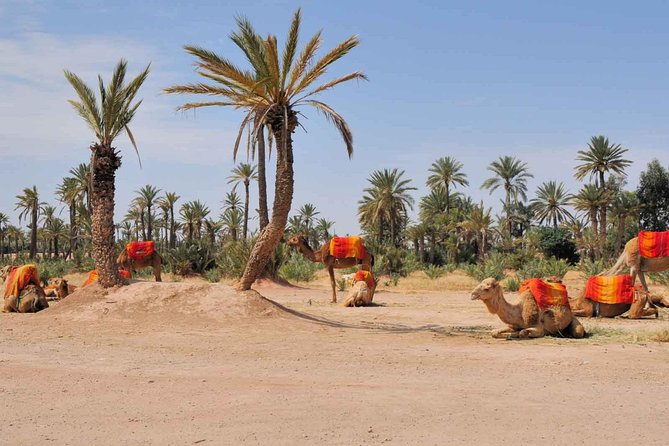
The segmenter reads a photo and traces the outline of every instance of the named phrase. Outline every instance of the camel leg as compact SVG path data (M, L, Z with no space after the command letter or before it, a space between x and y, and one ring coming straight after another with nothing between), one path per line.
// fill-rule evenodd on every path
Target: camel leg
M635 299L631 305L627 313L627 318L632 319L638 319L645 316L653 316L659 317L657 308L645 308L648 300L647 294L643 293L637 293L638 298Z
M152 266L155 279L156 282L162 282L161 275L161 266L160 262L154 262Z
M545 336L545 331L542 325L537 327L533 327L524 329L518 332L518 338L524 339L531 338L537 338Z
M510 327L505 327L507 328L496 329L491 332L492 337L505 339L509 337L509 336L513 337L513 335L518 333L518 330L516 330Z
M332 298L331 302L333 303L337 303L336 292L336 286L334 274L334 266L332 265L328 265L328 273L329 273L332 290Z
M669 307L669 299L663 297L655 296L651 296L650 299L653 304L654 305L658 305L664 307Z
M643 271L639 270L638 273L639 278L642 285L644 289L644 291L648 293L649 291L645 278Z
M584 337L586 333L584 328L580 321L574 317L573 317L571 322L566 331L571 337L579 339Z

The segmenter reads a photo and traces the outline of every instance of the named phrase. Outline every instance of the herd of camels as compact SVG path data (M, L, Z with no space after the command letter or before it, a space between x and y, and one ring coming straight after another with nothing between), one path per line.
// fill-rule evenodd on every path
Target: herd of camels
M612 268L603 272L599 276L617 276L629 271L635 298L629 303L608 303L598 302L583 293L576 299L568 298L566 291L558 278L539 280L539 284L562 292L563 300L554 302L548 306L542 306L535 288L521 288L518 303L509 303L504 297L502 285L492 277L484 280L472 291L471 300L481 300L490 312L497 315L507 327L492 331L492 337L509 339L524 338L535 338L547 335L558 335L579 338L585 337L585 329L576 317L616 317L626 313L626 317L634 319L649 316L658 316L657 306L669 307L669 299L650 295L644 273L669 270L669 256L651 257L640 255L639 240L636 236L627 242L623 251ZM356 254L337 256L332 247L336 237L315 251L310 247L306 236L297 235L288 239L286 244L299 252L308 260L325 265L328 272L332 289L332 302L337 303L337 296L334 269L349 268L359 266L358 273L350 276L353 282L344 301L344 306L364 306L371 305L378 281L371 275L375 257L361 245ZM46 288L30 277L37 277L36 271L27 270L26 281L19 292L10 293L9 274L15 268L10 266L0 270L0 281L7 281L3 312L36 312L48 307L48 297L61 300L75 289L62 278L52 279ZM158 252L152 249L150 254L142 258L136 258L128 254L129 244L118 257L117 264L127 272L129 277L138 269L152 267L155 279L160 283L162 259ZM642 287L633 288L637 275ZM35 266L27 265L22 268Z

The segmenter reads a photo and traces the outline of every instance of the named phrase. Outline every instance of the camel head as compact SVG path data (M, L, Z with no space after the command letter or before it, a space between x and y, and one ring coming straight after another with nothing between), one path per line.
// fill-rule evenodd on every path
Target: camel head
M500 284L496 279L492 278L487 278L480 283L472 292L471 297L472 300L481 300L485 302L493 297L498 295L500 290Z
M55 289L56 295L59 299L61 299L68 296L69 292L68 283L66 279L60 278L53 278L49 280L48 287Z
M291 237L287 240L286 244L296 249L300 249L298 248L302 246L306 246L308 247L307 239L305 235L299 234Z

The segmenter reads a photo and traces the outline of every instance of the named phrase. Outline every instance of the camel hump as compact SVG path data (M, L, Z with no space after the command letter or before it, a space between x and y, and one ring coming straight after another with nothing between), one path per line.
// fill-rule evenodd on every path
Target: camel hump
M565 285L559 282L547 282L538 278L531 278L524 281L520 286L519 293L522 294L525 290L530 290L539 308L542 310L555 306L569 306L568 294Z
M669 231L660 232L644 231L640 231L638 235L639 254L644 257L652 258L663 257L669 257Z
M366 251L362 242L362 238L359 236L351 236L347 237L333 237L330 242L330 255L336 258L351 258L364 259L366 256Z
M155 249L155 245L154 241L135 241L129 242L126 246L126 251L131 259L135 260L139 260L148 257L152 255Z
M600 303L609 304L631 304L634 298L633 277L627 273L623 275L607 276L593 276L587 279L584 297Z

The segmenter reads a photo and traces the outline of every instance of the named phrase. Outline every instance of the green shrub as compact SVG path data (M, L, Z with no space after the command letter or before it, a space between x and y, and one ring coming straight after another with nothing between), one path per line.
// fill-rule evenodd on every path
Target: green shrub
M578 256L574 242L570 238L568 229L563 228L543 227L539 229L539 245L546 258L553 257L559 259L563 259L572 264L575 264L578 260Z
M308 282L313 280L316 272L319 268L319 264L310 261L304 258L301 254L293 253L290 257L281 267L279 271L280 277L290 281L295 281Z
M548 258L550 259L535 260L527 262L523 266L518 272L518 276L521 281L531 278L544 278L554 276L561 278L567 273L570 267L566 260L562 259Z
M400 276L399 274L393 273L391 274L390 275L389 280L385 281L384 284L386 286L397 286L399 282Z
M585 277L590 277L596 275L600 273L605 270L604 262L601 260L596 260L594 261L588 258L584 258L579 265L579 269L587 276Z
M204 271L203 276L206 280L213 283L219 283L222 277L222 274L219 268L213 268L208 270Z
M466 274L478 280L483 280L490 277L500 280L505 277L504 271L506 267L506 259L504 255L500 253L494 252L487 257L482 263L465 265L463 268Z
M240 240L236 241L231 241L225 244L223 249L216 258L216 263L221 270L225 277L232 278L240 278L242 276L252 248L252 243L245 240Z
M174 249L168 250L163 257L170 271L176 274L185 275L196 273L202 274L207 270L212 268L216 265L214 248L207 242L192 241L194 242L184 242Z
M508 291L515 292L519 290L520 284L520 280L515 276L508 276L504 281L504 289Z
M446 273L446 268L444 267L433 265L429 265L423 270L428 277L429 278L434 280L442 276Z

